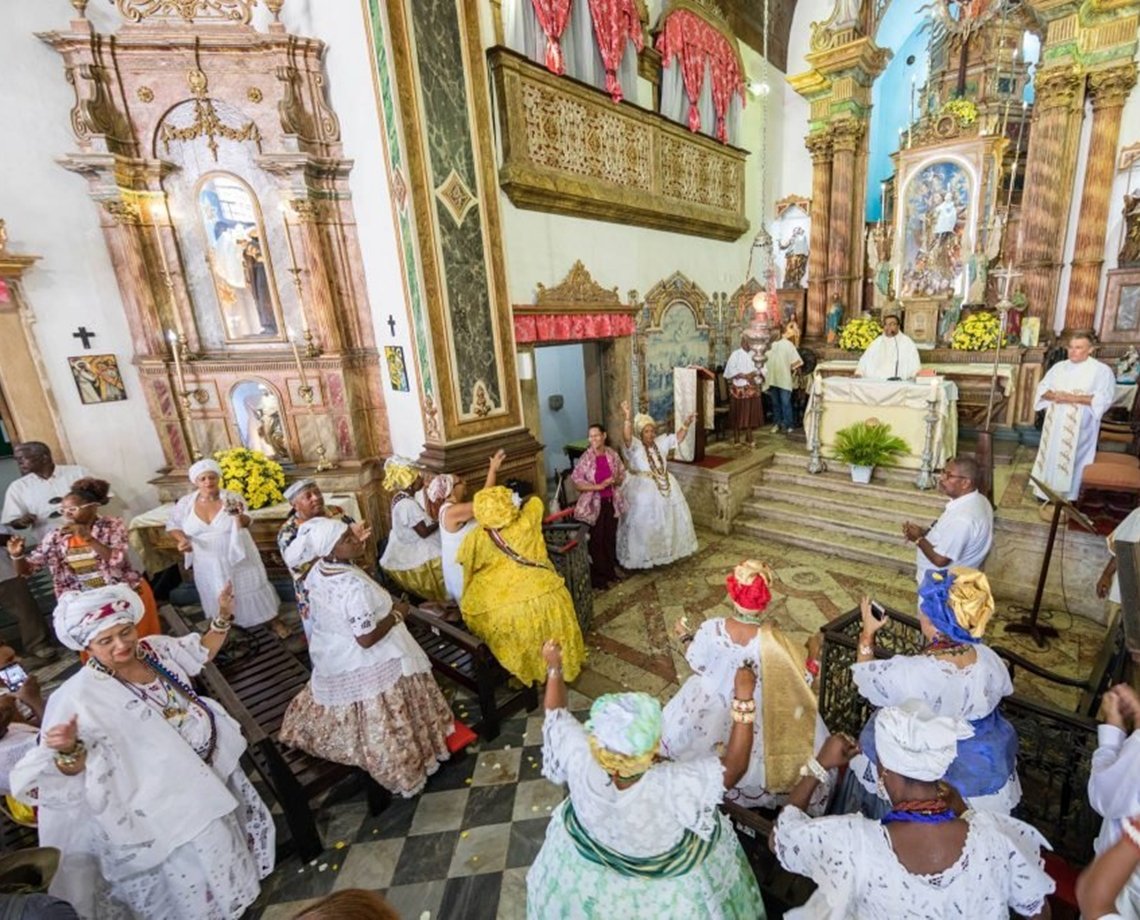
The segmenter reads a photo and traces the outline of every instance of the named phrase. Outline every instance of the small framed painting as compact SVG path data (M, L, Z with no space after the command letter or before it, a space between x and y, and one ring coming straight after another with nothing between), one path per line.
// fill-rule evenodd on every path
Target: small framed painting
M384 346L385 359L390 386L394 392L408 392L410 389L403 348L399 346Z
M93 404L120 401L127 399L124 385L115 355L110 354L103 355L82 355L67 358L69 366L83 404Z
M1134 343L1140 340L1140 268L1124 268L1107 272L1107 286L1103 312L1099 332L1099 340L1104 343Z

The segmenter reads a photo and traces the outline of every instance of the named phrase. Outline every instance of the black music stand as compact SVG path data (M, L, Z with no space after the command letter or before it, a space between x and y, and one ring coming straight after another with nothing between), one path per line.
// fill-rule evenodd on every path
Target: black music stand
M1053 505L1054 509L1031 613L1017 622L1006 626L1006 633L1029 634L1040 649L1047 646L1046 637L1055 638L1059 636L1059 632L1053 627L1039 624L1038 619L1056 535L1062 513L1067 511L1073 520L1083 528L1092 533L1096 532L1095 524L1066 499L1058 495L1034 476L1030 475L1030 481L1042 491Z

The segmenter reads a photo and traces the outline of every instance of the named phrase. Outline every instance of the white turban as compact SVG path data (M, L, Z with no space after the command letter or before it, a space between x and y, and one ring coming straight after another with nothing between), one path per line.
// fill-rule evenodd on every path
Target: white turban
M325 517L319 517L305 521L298 529L296 536L282 554L284 562L292 569L298 569L315 560L329 555L349 527L343 520Z
M307 478L298 480L288 486L285 490L283 494L284 499L290 503L305 490L312 486L316 485L315 479Z
M876 714L874 739L877 757L882 767L907 778L931 782L942 778L957 755L957 742L973 737L974 731L968 722L957 717L938 716L922 701L910 700L897 707L884 707Z
M188 474L189 478L192 483L196 483L198 478L203 474L207 472L214 472L220 479L222 476L222 471L220 466L214 459L206 458L196 462L189 467Z
M140 596L126 584L114 584L86 591L66 591L59 599L54 612L54 629L60 641L67 647L76 651L83 651L97 635L115 626L138 623L144 615L145 609Z
M427 489L427 498L434 503L438 504L448 497L454 489L456 478L450 474L440 474L433 478Z
M640 436L645 427L651 425L656 428L656 422L649 414L639 413L634 416L632 427L635 435Z

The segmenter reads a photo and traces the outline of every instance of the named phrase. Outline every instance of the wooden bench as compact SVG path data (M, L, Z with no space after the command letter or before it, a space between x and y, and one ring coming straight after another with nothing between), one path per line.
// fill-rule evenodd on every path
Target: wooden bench
M501 729L501 720L519 709L532 710L537 706L537 694L533 686L508 691L499 702L495 691L507 686L509 675L496 660L485 643L458 624L449 622L423 608L411 607L406 617L405 625L427 655L435 671L475 693L480 706L480 720L470 728L486 740L496 739Z
M278 737L288 703L309 683L309 670L265 627L259 626L249 630L234 629L231 638L215 662L208 663L197 678L206 695L217 701L240 725L248 744L246 754L281 806L297 852L303 860L313 859L324 850L310 802L350 776L363 776L371 812L377 814L389 803L391 794L358 768L323 760L280 743ZM192 631L176 609L167 605L160 610L171 634L182 637Z

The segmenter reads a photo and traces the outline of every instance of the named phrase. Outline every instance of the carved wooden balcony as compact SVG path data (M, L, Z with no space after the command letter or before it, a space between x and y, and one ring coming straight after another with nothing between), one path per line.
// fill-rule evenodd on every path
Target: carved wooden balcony
M655 228L723 240L736 240L750 228L745 213L745 151L692 132L658 114L629 103L614 104L607 94L571 79L557 76L515 52L499 47L488 52L495 94L501 148L500 185L517 207Z

